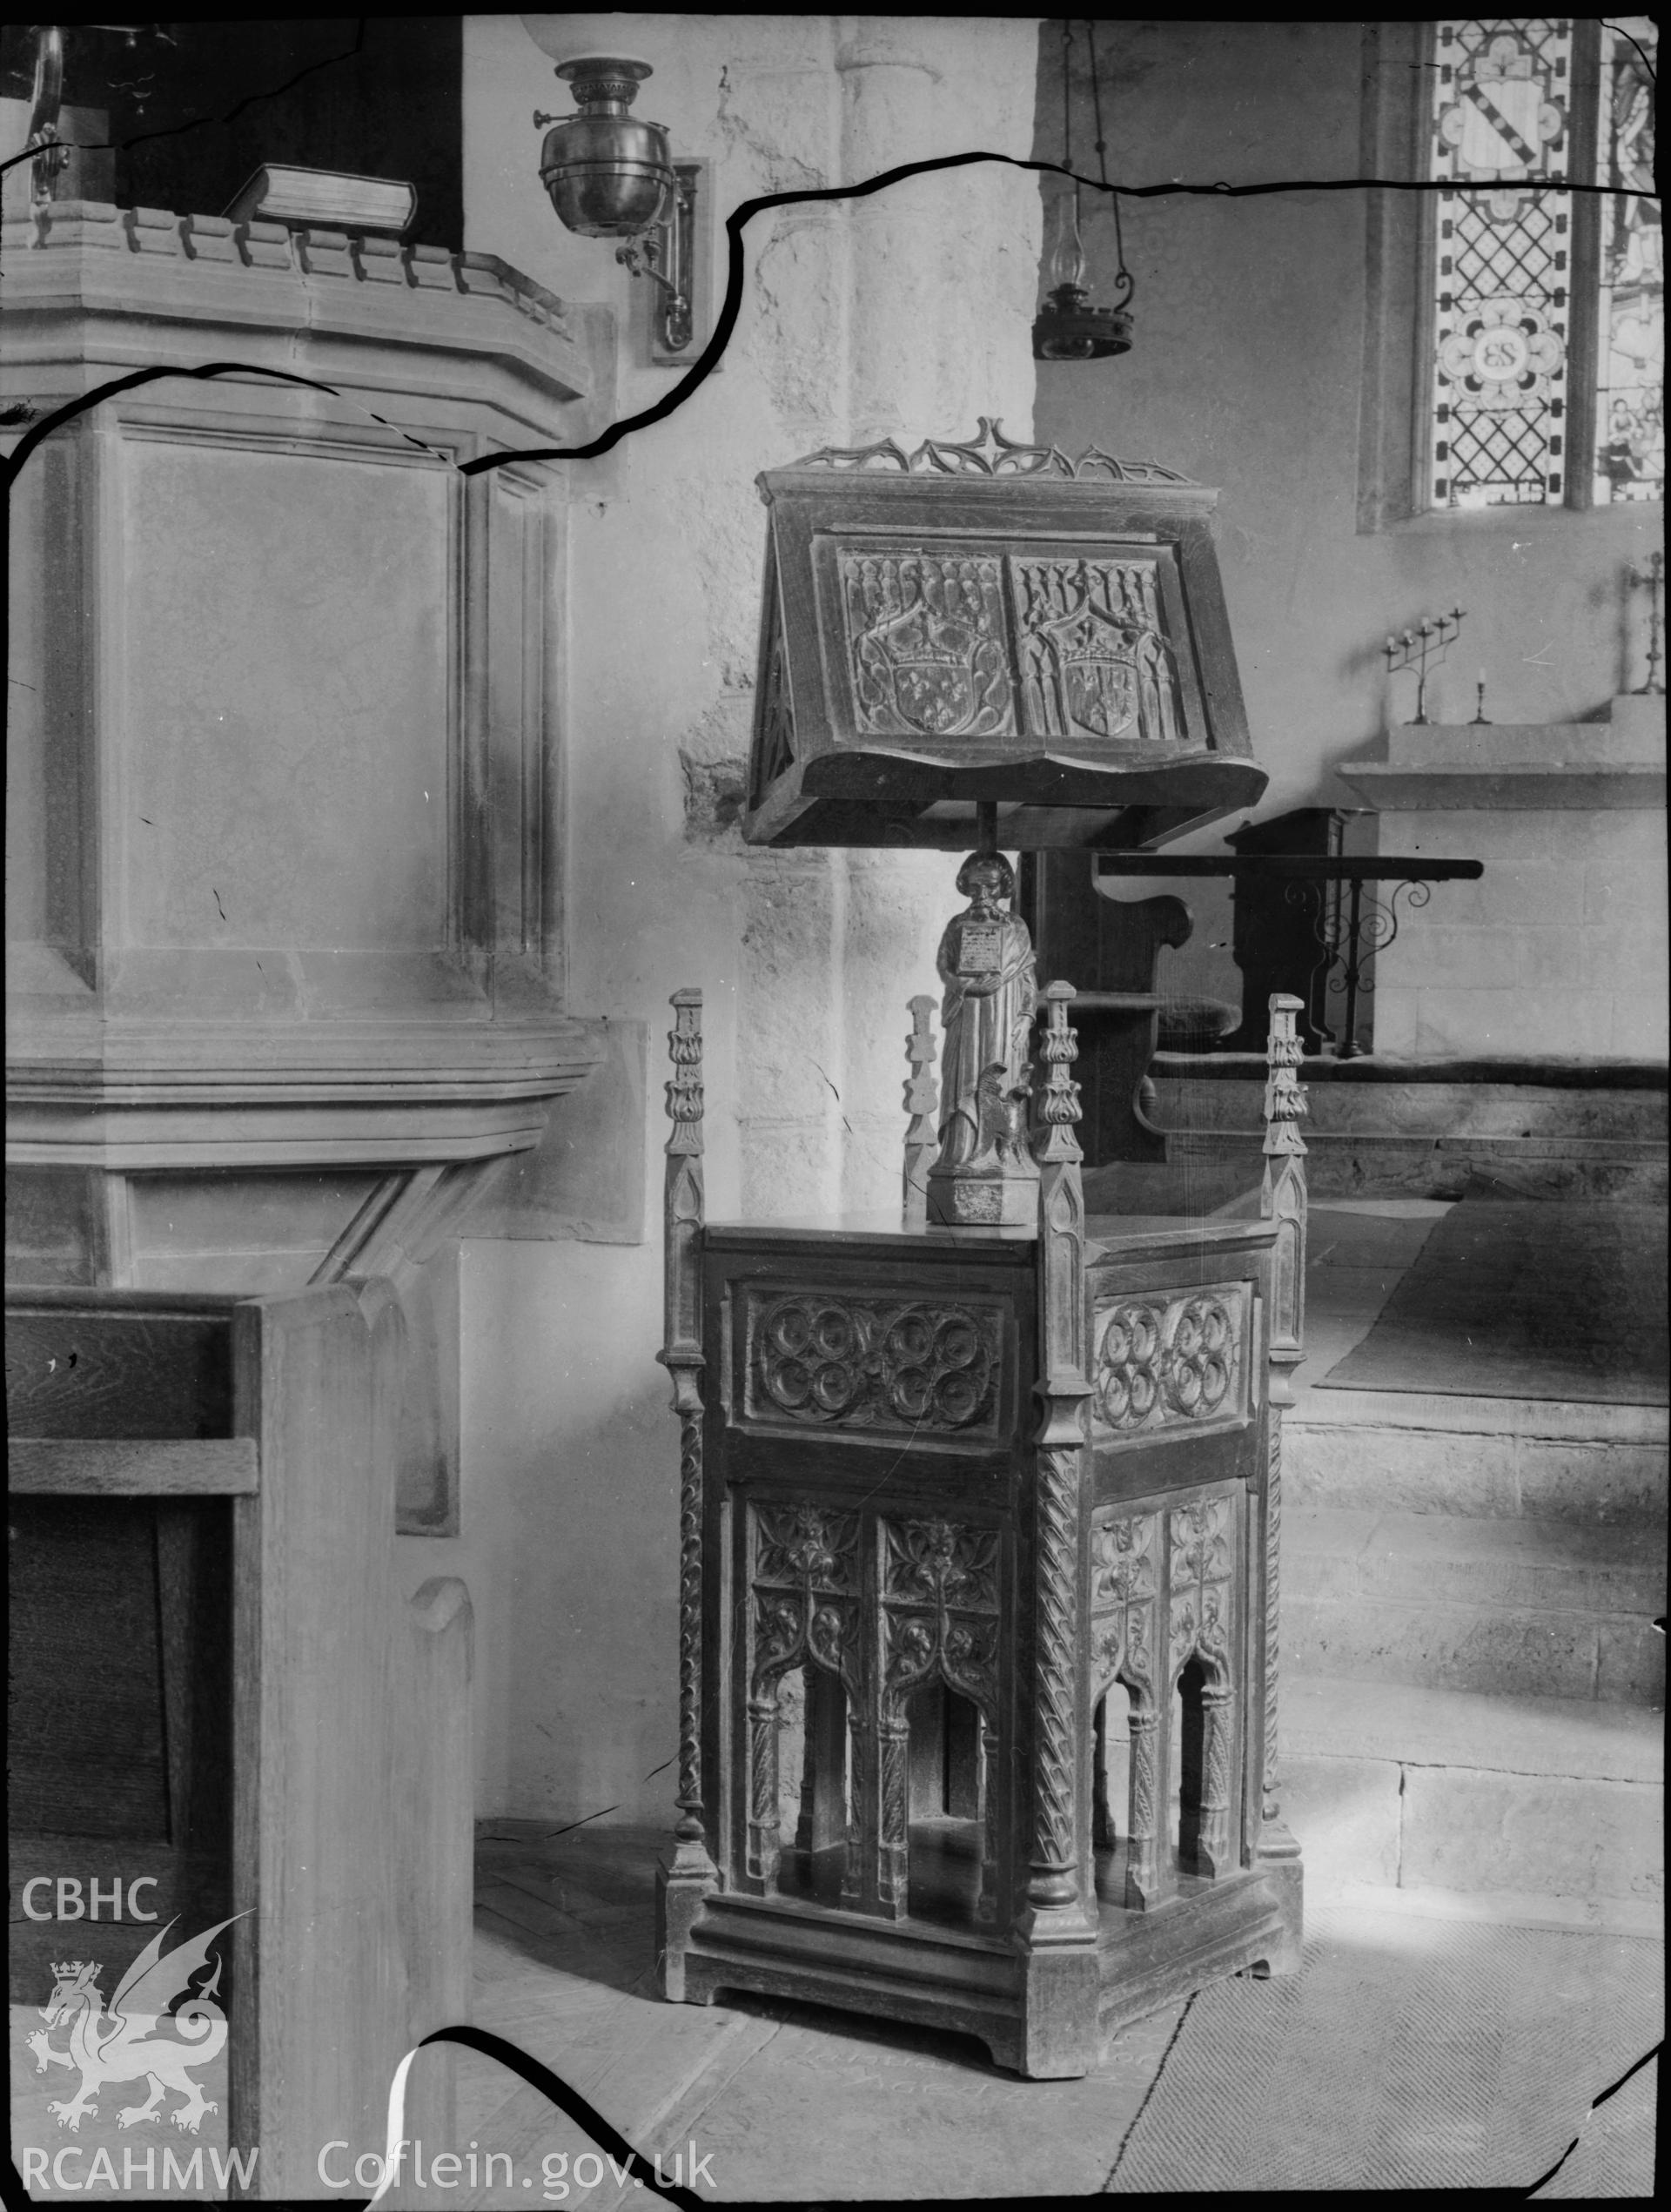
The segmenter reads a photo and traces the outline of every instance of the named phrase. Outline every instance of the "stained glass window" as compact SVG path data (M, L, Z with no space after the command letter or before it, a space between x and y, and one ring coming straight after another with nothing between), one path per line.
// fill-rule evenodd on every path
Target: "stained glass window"
M1602 199L1596 387L1596 451L1593 499L1596 504L1663 497L1665 470L1663 404L1664 299L1661 212L1657 198L1621 197ZM1628 191L1654 193L1654 92L1658 28L1647 17L1611 18L1602 25L1597 181Z
M1429 494L1433 507L1468 508L1511 504L1560 503L1566 498L1573 209L1569 192L1527 190L1528 181L1566 177L1570 158L1573 24L1570 19L1469 19L1438 22L1427 127L1430 178L1453 187L1438 193L1431 296L1433 315Z

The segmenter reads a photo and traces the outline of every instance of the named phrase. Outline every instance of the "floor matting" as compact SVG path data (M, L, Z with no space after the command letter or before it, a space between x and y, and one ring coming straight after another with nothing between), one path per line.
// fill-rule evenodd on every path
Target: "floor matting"
M1593 2102L1661 2040L1663 2024L1662 1945L1650 1939L1564 1932L1325 1906L1311 1913L1302 1972L1291 1978L1220 1982L1196 1995L1107 2185L1113 2191L1448 2189L1534 2186L1587 2134L1595 2160L1628 2161L1622 2113L1604 2130L1590 2122Z
M1463 1200L1437 1221L1366 1336L1319 1382L1318 1388L1662 1405L1668 1402L1666 1207Z

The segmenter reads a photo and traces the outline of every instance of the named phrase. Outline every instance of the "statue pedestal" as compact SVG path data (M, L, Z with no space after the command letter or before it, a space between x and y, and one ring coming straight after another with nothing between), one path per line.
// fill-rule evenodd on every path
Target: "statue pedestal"
M1038 1180L1036 1168L1030 1177L1017 1167L997 1166L989 1173L968 1170L943 1173L931 1169L928 1180L928 1220L939 1227L1032 1227L1036 1222L1038 1198Z

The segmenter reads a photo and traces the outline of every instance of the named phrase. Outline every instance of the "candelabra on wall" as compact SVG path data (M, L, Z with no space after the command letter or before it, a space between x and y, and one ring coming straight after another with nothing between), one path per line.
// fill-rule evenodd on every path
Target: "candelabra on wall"
M1407 629L1400 634L1389 633L1382 649L1390 676L1414 668L1418 676L1415 711L1411 719L1413 724L1425 724L1430 720L1426 712L1426 682L1431 670L1443 664L1450 645L1456 641L1466 610L1457 608L1432 619L1424 615L1413 629Z
M1664 553L1657 551L1649 556L1645 570L1632 566L1627 574L1631 588L1646 588L1649 596L1649 615L1646 676L1632 696L1664 696L1665 686L1658 671L1662 666Z

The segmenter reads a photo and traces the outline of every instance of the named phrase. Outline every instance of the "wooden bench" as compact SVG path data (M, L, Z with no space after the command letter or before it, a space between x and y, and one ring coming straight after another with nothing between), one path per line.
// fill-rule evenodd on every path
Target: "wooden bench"
M12 1594L10 1855L14 1884L58 1873L142 1893L176 1944L231 1916L216 1997L229 2016L228 2143L260 2148L252 2194L265 2200L326 2196L318 2157L328 2141L380 2147L393 2069L425 2033L468 2016L472 1829L468 1706L473 1621L462 1583L438 1577L403 1602L396 1578L395 1489L402 1318L391 1287L376 1278L284 1295L241 1297L78 1289L10 1292L6 1303ZM65 1952L98 1958L105 1999L154 1927L103 1920L13 1921L11 2002L42 2005ZM451 2072L443 2046L414 2066L406 2132L451 2144Z

